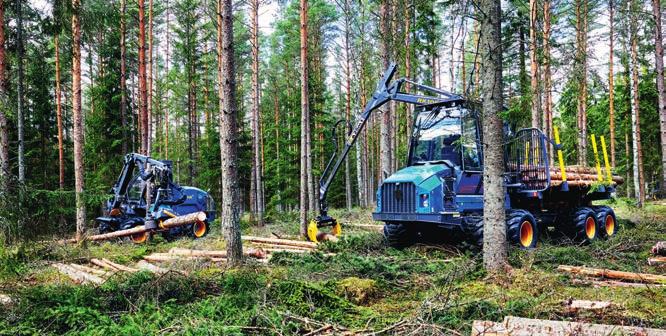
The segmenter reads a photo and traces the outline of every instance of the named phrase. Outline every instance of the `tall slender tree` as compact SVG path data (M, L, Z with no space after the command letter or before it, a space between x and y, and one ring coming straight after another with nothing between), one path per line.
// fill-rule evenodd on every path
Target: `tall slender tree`
M127 130L127 101L128 93L127 95L126 54L126 0L120 0L120 74L120 105L120 112L123 142L122 143L122 151L124 154L128 152L127 141L128 143Z
M614 54L614 9L613 2L616 0L609 0L609 71L608 75L609 87L609 106L610 140L611 167L615 167L616 163L616 152L615 148L616 144L615 136L615 119L614 96L614 74L613 70Z
M483 174L484 196L484 208L483 221L484 225L483 252L484 267L491 272L500 272L507 264L506 231L504 202L505 194L503 176L504 171L502 121L500 115L503 106L502 97L502 55L501 32L501 0L480 0L478 5L481 24L481 35L483 96L482 102L484 145L484 170Z
M310 144L309 129L309 108L308 85L308 69L307 26L308 4L307 0L300 0L300 65L301 95L301 132L300 187L300 234L307 237L307 218L310 204L308 192L311 188L308 176L310 174L311 164L308 156Z
M17 90L17 117L18 139L18 178L20 182L25 182L25 155L24 126L24 98L23 87L24 75L23 64L24 60L23 31L23 26L22 1L17 1L16 4L17 26L17 33L16 37L17 41L17 63L18 61L17 72L18 81Z
M384 180L384 174L390 174L392 171L392 160L390 131L391 125L391 104L388 104L381 113L380 134L380 159L381 163L380 167L380 180ZM382 0L380 4L380 50L383 69L388 69L390 61L390 54L389 7L389 0Z
M60 63L59 40L59 30L54 37L55 59L55 84L56 108L57 130L58 137L59 177L59 187L61 191L64 190L65 182L64 153L63 134L62 108L61 95L61 78L60 74L61 68Z
M253 170L255 195L254 194L256 213L256 219L259 225L263 225L264 204L262 176L262 162L260 140L261 136L259 126L260 115L259 114L260 95L259 80L259 25L258 20L259 14L259 0L250 0L251 37L252 71L252 104L251 111L253 159L252 170Z
M81 25L80 20L81 4L81 0L72 0L72 86L73 130L74 152L75 197L76 199L76 238L79 242L83 239L86 229L86 211L84 199L84 159L83 155L84 147L84 136L83 117L81 107Z
M6 78L6 61L4 19L4 1L0 1L0 192L5 191L7 186L7 180L10 174L9 165L9 135L7 118L6 113L8 109L8 96Z
M146 96L147 111L148 127L148 136L147 155L150 155L152 150L153 134L153 113L154 115L153 106L153 24L154 26L153 17L153 0L149 0L148 17L148 32L147 45L146 76L147 81L146 88L147 93Z
M576 76L576 84L578 87L577 110L577 125L579 133L578 144L578 164L583 166L587 164L587 72L588 62L587 64L588 18L589 14L588 7L588 0L575 0L576 26L576 50L574 75Z
M543 127L545 135L550 139L552 136L553 105L552 96L552 84L551 61L551 51L550 47L551 31L551 17L552 13L551 4L551 0L543 0L543 80L544 105L543 112Z
M141 152L144 154L149 154L149 128L147 94L146 48L146 38L145 15L145 0L138 0L138 51L139 101L139 116L141 128Z
M537 58L537 34L538 12L538 0L529 0L530 13L529 20L530 24L529 28L530 40L530 70L531 80L530 84L531 92L531 125L535 128L541 128L541 96L539 82L540 82L539 73L539 66Z
M661 7L660 0L652 0L653 13L655 24L655 59L657 78L656 80L658 96L658 105L660 125L661 152L662 154L662 166L661 191L666 193L666 89L664 83L664 63L663 59L664 55L664 51L662 34Z
M633 158L633 170L634 190L637 201L637 206L642 207L645 200L644 180L640 122L639 89L639 83L638 44L637 12L639 7L637 0L633 0L628 3L629 12L631 16L630 25L630 42L631 66L630 64L631 74L630 86L631 92L631 114Z
M222 201L221 218L223 234L226 240L227 256L230 264L235 265L242 263L242 245L240 231L238 172L238 148L237 113L235 91L236 92L234 58L233 23L232 0L218 0L217 24L218 76L219 127L220 139L222 187Z

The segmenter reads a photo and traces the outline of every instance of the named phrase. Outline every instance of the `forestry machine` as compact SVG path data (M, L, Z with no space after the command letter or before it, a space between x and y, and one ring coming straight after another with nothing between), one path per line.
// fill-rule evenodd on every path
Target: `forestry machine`
M172 162L167 160L157 160L140 154L132 153L125 156L123 169L117 181L110 191L112 196L106 205L105 211L106 216L96 218L99 228L99 233L105 233L132 228L136 226L144 225L163 234L168 239L174 236L187 234L195 238L205 237L209 229L209 221L213 221L215 217L214 201L208 193L193 187L180 186L173 181ZM206 221L168 229L160 229L160 223L167 219L200 211L206 212L207 217ZM143 243L150 238L151 232L145 232L130 236L135 243Z
M396 247L404 247L426 239L440 241L447 236L461 238L480 246L483 240L483 174L482 137L477 105L461 96L405 79L391 80L397 69L394 63L385 72L375 91L346 138L344 148L339 154L337 147L320 179L320 214L308 225L308 239L317 241L318 228L333 226L333 234L340 234L340 224L327 214L326 196L330 185L372 112L390 101L404 102L415 106L410 145L405 167L390 175L384 171L384 179L376 194L376 210L373 214L373 219L384 222L384 233L389 245ZM618 180L610 175L610 168L606 165L607 179L602 177L594 135L592 139L597 160L596 175L586 167L564 167L558 133L554 130L556 141L549 140L538 128L521 129L514 134L506 124L504 130L504 155L505 173L504 180L507 238L509 242L524 248L535 248L540 233L550 225L577 240L586 242L614 235L617 231L615 213L608 206L592 206L592 200L609 199ZM548 152L550 148L558 154L559 169L550 167ZM419 94L406 93L401 90L406 83ZM580 177L594 178L593 183L581 182ZM567 182L567 173L579 180Z

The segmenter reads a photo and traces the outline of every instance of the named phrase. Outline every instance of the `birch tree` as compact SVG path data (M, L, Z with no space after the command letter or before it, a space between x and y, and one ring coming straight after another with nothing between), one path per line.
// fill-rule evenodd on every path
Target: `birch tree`
M639 97L638 84L639 86L639 77L638 73L639 69L638 58L638 32L636 12L638 9L638 4L636 0L633 0L628 3L628 12L631 13L630 30L631 77L630 81L631 91L631 123L633 159L633 169L634 193L637 200L637 206L641 208L645 200L643 165L641 142L640 120Z
M260 140L261 136L259 122L260 118L259 111L260 98L259 77L259 41L258 37L259 33L258 13L259 9L259 0L251 0L249 5L250 9L251 31L252 76L252 95L251 118L252 140L253 155L252 174L254 177L254 200L255 198L256 219L259 225L263 225L264 199L263 195L262 170L263 163L262 162Z
M84 159L83 154L84 148L84 136L83 119L81 107L81 27L80 22L81 0L72 0L72 92L74 159L75 190L76 206L76 240L80 242L83 238L86 230L86 211L84 199Z

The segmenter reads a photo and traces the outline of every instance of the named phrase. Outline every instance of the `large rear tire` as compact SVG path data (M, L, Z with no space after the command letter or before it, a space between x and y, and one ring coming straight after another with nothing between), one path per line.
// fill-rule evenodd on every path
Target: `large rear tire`
M400 249L411 246L415 243L416 233L414 229L407 227L407 225L398 223L386 223L384 226L384 235L388 245L392 247Z
M540 232L534 216L528 211L520 209L513 209L508 211L506 215L507 227L507 238L508 242L521 248L526 249L531 249L536 248Z
M599 238L608 238L614 236L617 232L619 228L617 224L617 220L613 209L607 206L596 206L591 208L596 212L597 229Z
M575 209L574 213L571 213L568 220L566 232L573 240L584 243L589 243L597 239L599 235L598 225L595 211L588 207L581 207Z

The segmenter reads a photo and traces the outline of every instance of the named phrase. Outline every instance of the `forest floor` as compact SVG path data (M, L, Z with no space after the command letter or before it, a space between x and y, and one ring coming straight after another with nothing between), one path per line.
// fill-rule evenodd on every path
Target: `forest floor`
M144 272L114 275L102 285L76 285L48 265L56 261L79 262L102 257L127 265L153 252L165 252L174 246L198 249L222 249L224 245L217 225L207 237L197 240L182 238L168 243L159 239L144 245L112 242L90 243L88 248L34 243L0 249L0 292L11 297L12 303L0 306L0 334L14 335L29 334L124 334L139 335L162 334L217 335L225 334L300 335L330 326L339 333L345 330L371 334L430 334L469 335L473 319L500 321L507 316L666 328L666 287L595 287L578 283L556 269L561 264L586 266L645 273L666 274L665 266L648 266L649 248L657 241L666 239L666 201L654 202L639 210L618 199L614 204L621 227L616 237L580 247L561 238L543 237L539 248L530 251L510 249L511 272L490 280L483 270L480 255L460 245L418 246L402 250L387 248L381 234L349 226L344 228L343 237L338 243L322 242L315 253L300 254L278 253L266 265L251 261L241 269L228 269L192 262L175 265L190 271L188 276L172 272L159 276ZM285 236L296 236L295 218L286 217L262 228L244 226L244 233L270 237L272 232ZM613 305L600 312L570 312L562 302L570 299L610 301ZM344 222L372 224L369 211L338 212L334 213Z

